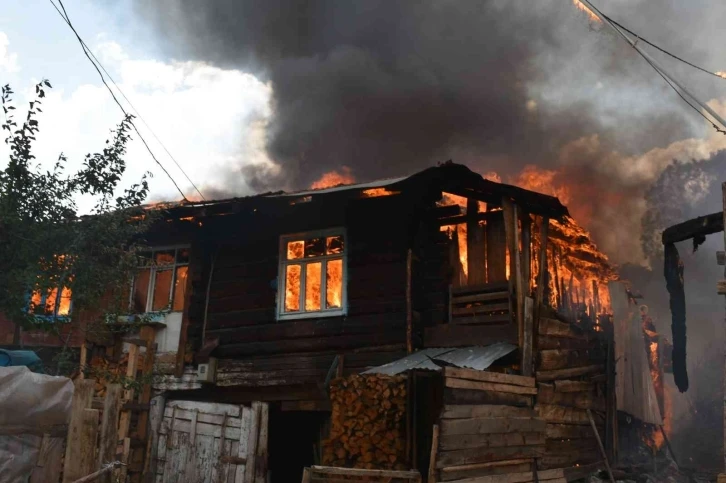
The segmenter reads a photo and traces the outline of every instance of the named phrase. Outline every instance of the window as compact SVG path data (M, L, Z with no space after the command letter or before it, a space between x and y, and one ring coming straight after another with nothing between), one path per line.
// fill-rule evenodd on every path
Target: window
M134 278L131 296L131 308L134 313L156 312L164 310L182 311L184 306L185 292L188 273L189 257L190 251L188 247L157 248L149 252L144 252L142 266Z
M32 293L30 297L30 301L29 312L37 317L54 318L60 318L69 316L71 312L72 301L71 300L71 289L64 287L60 290L60 297L58 288L49 290L45 294L38 290Z
M345 272L345 239L343 230L339 229L284 236L281 239L278 310L279 319L335 315L345 314L346 305Z

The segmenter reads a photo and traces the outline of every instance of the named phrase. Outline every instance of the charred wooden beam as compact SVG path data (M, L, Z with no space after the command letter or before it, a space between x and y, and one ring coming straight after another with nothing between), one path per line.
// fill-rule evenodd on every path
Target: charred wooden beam
M694 238L699 239L711 234L720 232L724 230L723 212L718 212L689 220L672 226L664 230L662 234L662 244L675 243Z

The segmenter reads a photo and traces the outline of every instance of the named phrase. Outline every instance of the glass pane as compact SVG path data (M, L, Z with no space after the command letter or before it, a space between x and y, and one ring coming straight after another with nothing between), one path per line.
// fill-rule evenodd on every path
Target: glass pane
M322 262L317 262L315 263L310 263L306 265L305 307L305 311L316 311L321 309L321 286Z
M343 264L341 259L327 261L326 267L326 308L342 308L343 269Z
M339 254L343 252L344 245L343 236L336 236L334 237L330 237L326 238L326 254L330 255L331 254Z
M56 289L51 289L48 293L45 303L44 312L47 315L53 315L57 298L57 294L58 290Z
M173 264L175 259L175 250L167 250L154 252L154 263L157 265L166 265Z
M150 277L150 271L149 269L138 272L135 278L132 305L132 309L134 313L146 313L147 299Z
M303 257L304 249L304 241L300 240L301 241L291 241L287 243L287 259L290 260L298 259Z
M72 292L70 288L64 287L62 290L57 315L60 316L66 316L70 314L71 304L71 300Z
M175 280L172 310L175 311L181 311L184 309L185 295L185 291L187 280L188 266L183 266L181 267L177 267Z
M189 263L190 250L187 248L179 248L181 249L177 249L176 259L177 263Z
M285 297L284 308L285 312L298 311L300 310L300 287L301 265L288 265L286 268L285 293Z
M152 303L152 311L159 311L168 308L170 300L170 293L173 271L171 270L162 270L156 272Z
M306 240L305 247L305 257L316 257L324 255L324 238L314 238Z

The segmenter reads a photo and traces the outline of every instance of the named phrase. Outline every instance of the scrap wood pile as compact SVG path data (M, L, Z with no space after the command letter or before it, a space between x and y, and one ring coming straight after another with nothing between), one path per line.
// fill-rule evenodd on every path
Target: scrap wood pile
M483 478L492 483L536 481L533 473L535 458L545 455L545 440L546 422L538 417L533 408L537 391L534 378L484 371L446 367L444 371L444 405L439 422L439 435L434 434L435 449L435 481L452 482L466 481ZM539 471L536 477L542 482L564 482L562 471Z
M607 351L597 333L580 330L577 326L552 318L542 317L539 322L536 358L537 402L535 408L539 417L546 421L546 453L538 462L541 469L581 466L599 462L602 458L596 438L591 427L587 410L591 411L603 442L605 438L604 430L607 407L606 391L607 379L606 371Z
M329 438L323 441L323 464L330 466L372 469L390 469L401 470L406 469L405 446L405 413L407 396L406 387L406 378L399 376L367 375L352 375L347 377L334 379L331 383L330 394L332 412L330 434Z

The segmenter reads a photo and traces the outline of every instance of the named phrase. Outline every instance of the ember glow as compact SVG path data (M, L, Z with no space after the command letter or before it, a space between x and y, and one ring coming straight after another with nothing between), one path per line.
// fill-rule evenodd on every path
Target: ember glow
M351 172L350 167L344 166L339 170L335 170L325 173L316 181L311 184L310 189L321 189L334 187L342 185L347 185L355 183L355 179Z
M389 196L393 195L400 194L400 192L394 191L390 191L385 188L379 187L381 188L375 188L367 189L362 192L363 197L376 197Z

